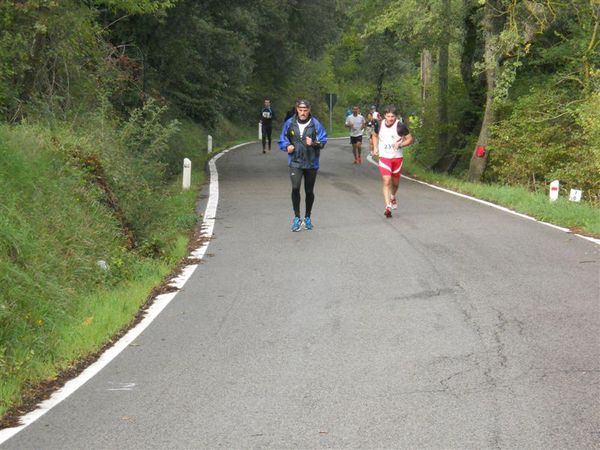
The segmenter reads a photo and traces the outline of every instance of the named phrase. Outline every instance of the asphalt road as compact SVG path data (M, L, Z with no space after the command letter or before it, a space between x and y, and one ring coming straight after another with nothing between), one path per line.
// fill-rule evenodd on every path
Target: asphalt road
M276 150L264 156L256 143L230 152L219 159L220 196L215 231L207 256L178 295L144 333L101 372L62 403L5 443L1 449L298 448L479 448L558 449L600 448L600 247L575 236L406 180L400 182L399 208L391 219L384 218L378 170L372 164L353 165L348 142L332 141L323 152L317 184L312 231L291 232L290 184L284 154Z

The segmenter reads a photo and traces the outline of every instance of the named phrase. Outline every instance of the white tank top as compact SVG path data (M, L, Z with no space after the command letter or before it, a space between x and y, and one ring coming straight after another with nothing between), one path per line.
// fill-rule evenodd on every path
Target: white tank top
M387 127L384 119L381 123L378 136L379 138L378 146L379 156L386 158L399 158L403 157L403 148L394 149L394 144L404 138L397 133L399 121L397 119L391 127Z

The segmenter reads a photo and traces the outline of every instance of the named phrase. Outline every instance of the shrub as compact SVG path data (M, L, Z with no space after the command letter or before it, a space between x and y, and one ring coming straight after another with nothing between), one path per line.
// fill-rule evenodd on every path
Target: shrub
M529 93L518 98L510 115L493 127L493 138L490 144L490 162L486 175L487 179L513 185L521 184L527 186L532 190L545 189L551 180L559 179L563 190L567 193L570 188L582 189L586 200L597 201L600 188L600 156L599 139L600 119L595 114L600 106L598 94L585 100L574 100L573 94L547 83L546 85L533 88Z

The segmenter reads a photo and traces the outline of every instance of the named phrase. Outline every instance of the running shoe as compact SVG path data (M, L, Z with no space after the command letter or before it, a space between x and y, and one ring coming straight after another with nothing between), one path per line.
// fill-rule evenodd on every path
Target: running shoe
M301 221L300 217L295 217L292 224L291 229L293 232L297 232L301 230L302 224L302 219Z
M392 214L391 207L389 206L385 208L384 215L387 218L391 218L392 216Z
M305 217L304 221L303 222L304 228L307 230L312 230L313 228L312 222L310 217Z
M398 206L397 205L397 201L395 197L392 197L391 200L391 208L395 210Z

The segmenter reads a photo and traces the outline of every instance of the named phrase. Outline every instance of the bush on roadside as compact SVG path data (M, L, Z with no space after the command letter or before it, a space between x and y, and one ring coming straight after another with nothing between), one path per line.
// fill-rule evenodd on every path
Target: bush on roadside
M532 190L546 190L551 180L560 179L563 195L567 195L571 188L581 189L585 200L595 203L599 201L600 187L600 121L597 112L600 107L600 95L596 94L584 100L576 100L572 92L547 83L547 85L535 87L527 94L515 99L511 115L492 128L494 136L490 144L490 163L485 177L489 180L507 184L528 186Z

